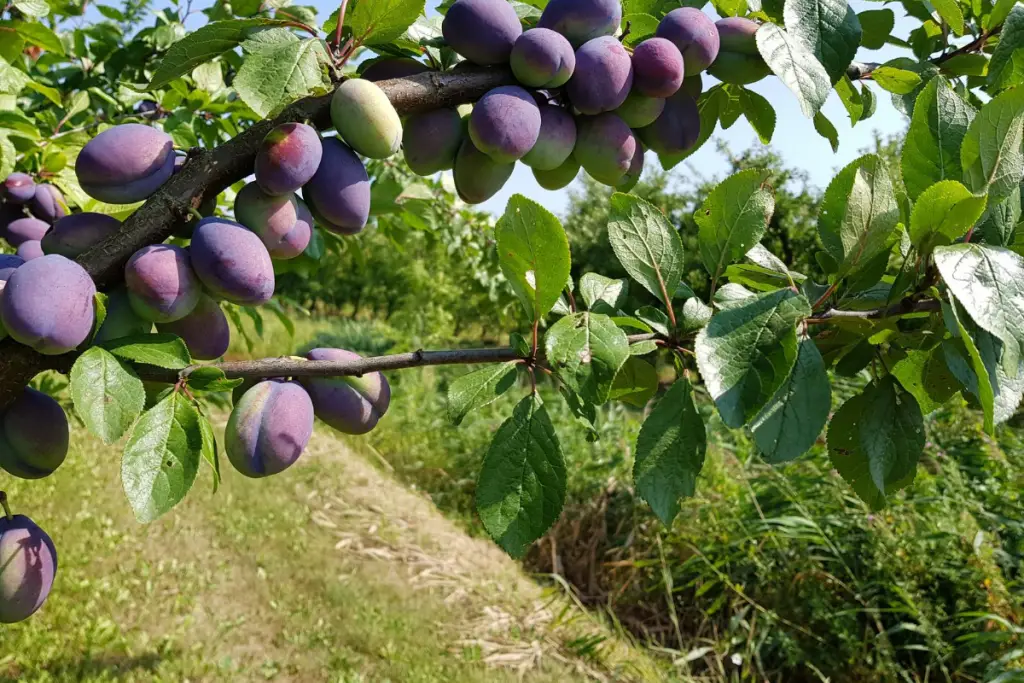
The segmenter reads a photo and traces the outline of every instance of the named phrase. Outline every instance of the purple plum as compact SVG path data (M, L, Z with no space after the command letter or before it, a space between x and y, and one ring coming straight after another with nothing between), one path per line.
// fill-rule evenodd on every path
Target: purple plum
M481 204L498 192L510 178L514 169L514 163L499 163L477 149L469 138L463 140L455 160L453 172L455 187L460 198L468 204Z
M234 210L236 219L259 236L272 258L284 260L294 258L303 252L311 239L313 220L307 207L292 194L284 196L269 196L255 183L250 183L241 190L236 197Z
M591 117L581 117L578 123L578 138L574 153L576 159L587 173L597 181L610 186L618 185L629 170L637 148L637 140L633 132L623 120L613 113L606 113Z
M576 54L576 68L566 87L569 98L576 109L584 114L592 115L614 110L621 105L629 93L633 82L632 60L629 54L618 40L610 35L590 40L579 48Z
M307 377L300 380L310 395L316 416L335 429L347 434L364 434L372 430L387 411L390 403L390 388L388 382L380 372L371 372L360 377L346 376L329 378L317 377ZM307 359L313 361L348 361L360 358L359 354L347 350L334 348L316 348L307 353Z
M114 217L99 213L86 212L66 216L57 221L49 232L42 238L43 252L58 254L74 259L119 230L122 223Z
M674 94L682 85L684 70L684 60L677 46L667 39L654 37L644 41L634 49L632 60L634 75L634 90L649 97L665 98Z
M681 89L677 94L667 100L663 112L654 123L637 131L647 147L659 154L680 154L690 149L696 142L700 134L700 115L695 101Z
M35 194L35 184L32 178L27 174L19 172L15 172L10 174L4 181L0 194L0 198L11 204L22 205L31 201Z
M302 123L286 123L276 127L265 137L257 153L255 164L255 179L261 189L268 195L288 195L297 191L313 177L321 161L323 150L318 132L312 127Z
M173 245L158 244L146 246L138 251L130 258L125 267L125 282L132 307L138 316L148 321L166 323L183 318L195 308L202 290L199 280L193 271L190 252L184 248Z
M326 138L322 141L323 156L314 177L303 187L303 197L313 215L325 229L342 234L355 234L362 230L368 219L370 207L370 183L364 164L349 147L336 138Z
M32 240L37 241L41 240L50 228L49 224L36 218L28 217L24 217L11 222L7 227L5 234L7 241L14 247L18 247L24 242Z
M79 184L88 195L100 201L118 204L127 204L145 200L170 178L174 171L175 159L173 140L169 135L155 128L141 124L129 123L112 127L102 132L86 144L77 157L75 169Z
M619 0L550 0L544 9L538 23L539 27L555 30L565 36L575 48L588 41L603 36L611 36L618 30L622 15L622 8Z
M18 256L26 261L32 260L43 256L44 252L40 241L30 240L22 243L18 248L16 252Z
M685 76L692 76L704 70L713 63L719 51L720 45L719 33L711 19L700 10L690 7L681 7L671 11L661 20L656 31L656 36L671 41L679 50L683 58Z
M222 218L212 217L201 220L195 231L189 248L193 269L207 291L216 297L240 305L259 305L268 302L273 296L275 285L273 265L269 252L259 237L239 223Z
M403 145L405 160L410 169L418 175L427 176L453 167L457 152L464 136L464 125L461 117L456 109L444 107L411 116L406 122L403 133Z
M525 31L516 41L510 56L510 65L517 80L525 86L537 88L556 88L566 84L575 69L575 53L572 46L566 38L555 31L545 28L536 28Z
M457 0L448 10L442 22L442 33L445 40L452 49L472 63L483 65L496 65L508 63L515 40L522 34L522 24L512 5L505 0Z
M230 342L230 328L226 317L218 303L206 294L202 294L196 306L190 314L174 322L157 324L158 331L173 334L185 341L193 358L199 360L213 360L221 357L227 352Z
M268 380L256 384L246 391L234 407L225 430L225 449L232 465L244 476L258 478L280 473L295 463L304 450L312 434L314 425L314 409L310 397L302 386L295 382Z
M29 212L37 218L51 224L69 214L69 208L61 192L54 185L44 184L36 185L33 197L28 204Z
M545 104L540 106L541 120L540 134L536 143L521 160L525 164L535 169L552 170L563 164L572 154L577 138L576 124L572 115L563 108Z
M29 518L22 515L4 516L0 513L0 623L15 623L25 620L41 608L50 593L57 570L57 552L49 536Z
M534 147L539 137L541 124L541 114L535 99L524 89L518 86L501 86L486 93L474 106L469 121L469 136L476 148L490 157L497 163L511 163L521 158Z
M63 463L67 455L69 444L69 425L64 411L58 402L48 395L26 386L22 392L0 416L0 466L10 474L23 479L39 479L50 475Z

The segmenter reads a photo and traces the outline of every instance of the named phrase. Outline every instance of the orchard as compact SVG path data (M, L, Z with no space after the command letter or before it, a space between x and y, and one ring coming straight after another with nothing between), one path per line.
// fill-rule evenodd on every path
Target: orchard
M565 503L567 467L537 384L556 385L583 430L594 436L601 405L618 400L647 410L632 452L634 490L667 525L695 490L707 447L704 418L694 405L695 386L710 395L725 426L748 431L765 461L778 465L799 458L823 438L834 469L866 504L876 509L913 482L926 442L925 416L958 395L982 413L988 431L1014 415L1024 393L1024 243L1018 239L1024 160L1024 7L1004 0L901 2L915 26L906 40L892 35L895 14L883 6L857 13L843 0L717 0L706 8L636 0L455 0L426 15L423 0L347 0L322 24L312 8L280 2L216 2L195 32L184 28L192 6L157 11L155 24L126 35L117 24L139 25L141 6L97 6L106 20L86 30L72 26L86 3L13 0L0 21L0 238L0 465L9 477L37 479L57 474L68 455L71 425L60 402L30 383L43 372L64 373L79 422L111 448L122 443L121 480L127 501L142 524L172 512L205 467L212 475L263 478L279 475L300 460L318 420L347 435L367 434L386 418L392 395L385 373L443 363L482 365L449 386L448 415L453 425L510 390L524 392L480 464L475 496L479 518L497 545L518 558L557 521ZM463 203L485 203L508 182L518 161L548 190L564 189L583 172L613 192L607 238L629 280L589 272L573 279L569 243L558 218L534 200L515 194L493 229L503 279L521 304L521 328L507 331L509 345L364 357L344 347L253 361L224 361L234 328L263 309L287 322L293 311L275 298L276 277L289 271L315 278L319 256L368 228L402 189L380 188L389 167L402 162L416 175L449 174ZM838 133L820 109L834 90L854 124L891 105L910 122L898 167L871 153L851 162L830 181L817 220L820 247L812 256L828 278L816 282L760 245L776 208L768 171L744 170L717 184L693 214L708 285L703 298L682 282L684 252L679 230L656 206L630 194L649 163L671 170L742 116L766 144L776 131L774 104L747 86L766 79L781 80L806 116L806 128L839 146ZM0 491L0 623L24 621L45 604L58 568L59 539L46 535L46 524ZM831 373L870 370L871 383L832 413ZM858 49L903 47L907 55L882 64L858 61ZM210 418L230 400L224 438L218 438ZM657 305L627 306L630 290ZM672 368L668 387L657 367Z

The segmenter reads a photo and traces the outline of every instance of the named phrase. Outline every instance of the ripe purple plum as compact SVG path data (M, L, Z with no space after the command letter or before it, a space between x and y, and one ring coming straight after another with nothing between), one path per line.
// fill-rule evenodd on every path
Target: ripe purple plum
M247 477L258 478L280 473L295 463L304 450L312 434L314 425L314 407L309 395L299 383L266 379L248 389L234 407L225 430L225 444L228 457L234 468Z
M308 377L301 380L312 401L316 416L333 428L347 434L359 435L371 431L387 411L390 403L390 386L381 372L371 372L360 377L346 376L329 378ZM317 348L308 352L307 359L313 361L348 361L360 358L359 354L344 349L330 348Z
M189 251L179 246L159 244L146 246L138 251L130 258L125 267L125 282L131 304L137 315L151 322L170 322L183 318L193 310L202 291L200 283L193 270Z
M66 353L76 348L88 338L93 326L95 315L94 299L96 292L95 285L86 271L80 265L60 255L47 255L22 264L12 273L0 298L0 322L13 339L45 355L56 355Z
M654 122L661 114L665 106L665 98L649 97L640 93L634 88L621 106L612 112L622 118L632 129L641 128Z
M645 150L644 144L637 139L636 149L632 158L629 169L620 182L615 187L617 191L627 193L631 191L639 181L643 171Z
M326 138L322 141L323 156L314 177L303 187L303 197L317 221L326 229L341 234L355 234L362 230L368 219L370 207L370 182L364 165L355 153L337 138Z
M272 258L284 260L294 258L303 252L311 239L313 221L308 209L294 194L283 196L269 196L255 183L249 183L236 196L234 211L239 222L257 234L266 247Z
M517 39L510 55L510 65L517 80L525 86L537 88L557 88L565 84L570 78L575 68L575 53L572 46L566 38L555 31L545 28L535 28L526 31Z
M453 173L456 190L462 200L470 204L478 204L484 202L498 192L509 179L514 169L514 163L499 163L477 149L469 138L463 140L455 160Z
M621 118L612 113L606 113L591 117L582 117L578 122L578 138L574 153L576 159L587 173L597 181L610 186L617 186L629 170L637 148L637 139L633 132Z
M577 134L575 121L572 115L563 108L545 104L540 106L541 124L538 140L528 153L522 157L521 161L532 168L542 170L552 170L562 165L571 154L576 143Z
M67 215L70 210L61 192L54 185L44 184L36 185L33 197L28 204L29 212L37 218L51 224Z
M50 224L36 218L28 217L24 217L13 221L7 227L5 233L5 237L10 244L15 248L19 246L24 242L32 240L37 241L41 240L50 228Z
M757 82L772 73L758 51L755 36L760 24L742 17L728 17L718 21L715 25L720 37L721 49L713 64L708 68L708 73L725 83L743 85Z
M84 213L72 214L58 220L42 239L43 252L50 254L59 254L73 259L116 232L120 229L121 223L118 219L101 213L85 212Z
M575 71L566 86L568 95L574 107L583 114L594 115L613 110L619 107L629 94L633 81L633 70L631 57L619 41L610 35L589 40L577 50Z
M622 16L622 8L619 0L551 0L544 9L538 23L539 27L554 30L566 37L573 46L577 47L594 38L613 35L619 27Z
M634 90L649 97L664 98L671 96L679 89L683 81L684 61L681 53L674 43L664 38L655 37L644 41L634 49L632 60L634 75Z
M685 76L692 76L704 70L713 63L720 49L719 34L712 20L699 9L688 7L681 7L671 11L661 20L656 31L656 36L671 41L678 49L683 56Z
M17 205L22 205L31 201L35 193L35 184L32 178L27 174L19 172L13 172L4 181L0 198L9 203Z
M39 479L50 475L63 463L67 455L69 443L69 425L65 414L59 403L48 395L26 386L22 392L0 416L0 466L11 475L24 479Z
M659 154L680 154L690 149L696 142L700 134L700 115L695 101L686 92L681 91L672 97L667 99L665 109L655 122L646 127L639 129L639 135L648 148Z
M174 171L175 159L173 140L169 135L155 128L140 124L130 123L116 126L103 131L84 146L76 160L75 170L80 185L88 195L100 201L118 204L127 204L145 200L170 178Z
M0 623L16 623L28 618L42 607L50 592L57 570L57 552L49 536L29 518L23 515L4 516L0 511Z
M521 158L534 147L539 137L541 125L541 114L536 101L529 92L518 86L501 86L486 93L475 105L469 120L469 136L476 148L489 156L497 163L511 163Z
M537 169L533 169L533 175L540 186L545 189L553 191L561 189L567 186L575 179L578 174L581 166L574 156L570 156L564 163L555 169L546 171Z
M18 248L16 254L26 261L32 260L36 258L42 257L44 253L41 242L36 240L30 240L22 243Z
M363 79L374 82L412 76L432 70L427 65L414 59L405 57L385 57L374 61L367 66L359 76Z
M120 287L107 293L106 310L106 316L93 340L96 345L115 339L152 333L153 323L140 317L135 311L131 304L126 287Z
M230 342L230 328L226 317L218 303L206 294L202 294L196 306L190 314L177 321L157 325L158 331L173 334L184 340L193 358L199 360L213 360L222 356L227 352Z
M320 164L323 150L318 132L312 127L302 123L285 123L273 129L264 139L257 153L254 169L256 181L267 195L288 195L297 191L311 179Z
M481 65L500 65L508 62L515 42L522 32L522 24L512 5L505 0L457 0L448 10L442 22L442 33L445 40L452 49L470 62Z
M402 125L400 117L383 90L373 82L363 79L347 79L336 89L331 99L330 112L332 123L345 142L361 155L374 159L388 158L398 151L402 138Z
M0 281L6 281L17 268L24 264L25 260L13 254L0 254Z
M403 148L406 163L413 172L422 176L427 176L453 167L456 154L464 136L463 121L457 110L453 108L439 108L411 116L405 123L403 135Z
M240 305L263 305L272 298L275 287L273 264L267 248L258 236L240 224L223 218L212 217L201 220L195 231L189 248L193 269L207 291L216 297Z

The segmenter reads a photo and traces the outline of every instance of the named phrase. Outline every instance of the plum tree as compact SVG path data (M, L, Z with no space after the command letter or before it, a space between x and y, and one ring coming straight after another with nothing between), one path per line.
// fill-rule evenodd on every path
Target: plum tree
M541 122L539 135L535 145L520 159L523 163L535 169L552 170L563 164L572 153L576 143L576 124L571 114L561 107L546 104L540 106Z
M14 247L20 246L23 242L31 240L37 241L43 239L42 238L50 228L50 224L36 218L30 217L24 217L13 221L8 225L3 235L8 242Z
M538 23L539 27L554 30L566 37L573 46L577 47L595 38L612 35L618 30L622 17L622 7L619 0L552 0L545 6Z
M617 186L631 167L637 148L637 140L633 132L623 120L613 113L605 113L591 117L581 117L578 124L578 138L574 153L576 159L584 170L596 180L607 185Z
M498 192L510 178L514 168L514 163L499 163L476 148L472 141L467 137L462 143L454 163L453 174L456 191L461 199L470 204L482 203Z
M458 150L464 136L464 123L458 111L453 108L443 107L409 117L405 124L403 134L403 150L406 163L413 172L422 176L427 176L453 167Z
M726 83L742 85L758 82L772 73L758 51L755 36L760 24L742 17L728 17L718 21L715 25L719 34L721 47L718 55L713 64L708 67L708 73Z
M456 52L471 62L481 65L495 65L508 63L514 44L522 32L522 25L512 5L504 0L457 0L449 8L442 22L442 34L448 45Z
M510 57L510 65L517 80L523 85L536 88L559 88L568 81L575 69L575 53L573 47L565 37L553 30L545 28L535 28L526 31L515 41Z
M665 98L671 96L680 88L684 76L684 63L682 55L674 43L664 38L655 37L642 42L633 50L632 61L634 75L633 88L641 94L654 98Z
M313 215L324 228L342 234L355 234L362 230L368 220L370 208L370 182L364 165L352 150L338 139L328 138L323 140L323 155L317 171L303 189L302 195Z
M92 329L95 314L94 303L96 288L88 273L77 263L59 255L47 255L22 264L10 275L0 301L0 320L10 337L44 355L59 355L75 349L87 339Z
M683 58L685 76L691 76L703 71L713 63L719 51L720 44L718 31L710 18L700 10L690 7L681 7L671 11L662 18L656 31L656 36L671 41L679 50Z
M106 315L102 324L94 337L94 343L99 344L113 340L131 336L149 334L153 328L153 323L140 317L135 311L131 304L128 292L125 287L119 287L107 293L106 310Z
M161 130L141 124L130 123L116 126L103 131L84 146L76 159L75 170L78 181L83 190L92 197L101 201L120 204L126 204L144 200L156 191L173 173L175 161L173 139Z
M633 81L633 70L631 56L617 39L611 36L603 36L587 41L576 52L576 67L566 86L567 93L574 107L582 113L592 115L614 110L621 105L629 94Z
M37 240L27 240L29 241L22 242L17 249L16 254L26 261L41 257L44 253L41 242Z
M390 387L384 376L377 371L358 377L338 377L334 378L306 377L301 380L311 399L316 416L334 429L347 434L364 434L372 430L387 411L390 403ZM351 360L360 358L359 354L344 349L332 348L317 348L308 352L306 358L312 361L330 361Z
M266 194L275 196L292 194L297 191L313 177L320 163L323 151L318 132L312 127L302 123L292 122L275 127L264 139L257 153L254 165L255 181Z
M490 157L497 163L511 163L523 157L537 143L541 127L541 115L539 107L531 94L520 86L503 86L487 92L475 105L469 119L469 136L476 148Z
M621 106L613 112L621 118L632 128L641 128L654 122L661 114L665 107L665 98L651 97L641 94L634 88Z
M66 459L70 438L68 421L61 405L47 394L26 386L21 394L0 415L0 467L13 476L25 479L40 479L53 473Z
M0 623L10 624L25 620L39 610L49 596L57 570L57 553L51 538L27 516L10 514L6 507L6 500L0 500L5 506L0 517Z
M693 147L700 135L700 115L695 101L687 94L681 90L676 95L667 99L662 114L651 124L639 130L639 135L647 147L659 154L680 154Z
M17 205L22 205L31 201L35 193L35 184L31 176L25 173L19 172L9 174L4 181L2 188L2 197L6 202Z
M151 322L170 322L183 318L193 310L197 303L202 290L199 280L193 271L190 251L175 245L158 244L142 248L131 257L125 267L124 278L132 308L138 316Z
M335 91L331 101L331 119L336 129L347 144L360 154L369 158L382 159L389 157L398 151L402 138L402 123L394 107L381 89L373 82L363 79L351 79L342 83Z
M82 212L68 215L56 221L51 228L41 239L43 251L49 254L58 254L73 259L114 233L121 227L121 221L106 214L91 212Z
M555 169L547 170L533 169L533 175L540 186L545 189L554 191L561 189L569 185L577 176L581 166L574 156L570 156L565 162Z
M366 80L374 82L411 76L430 71L429 67L420 61L406 57L384 57L372 61L361 73L360 77Z
M51 224L67 215L69 211L67 203L59 189L49 184L38 184L35 189L32 199L28 203L28 209L34 217Z
M305 448L313 432L314 420L314 406L308 393L297 383L288 381L266 380L258 383L248 389L234 407L225 430L225 449L231 463L236 470L247 477L258 478L280 473L295 463Z
M270 254L271 258L285 260L294 258L303 252L308 245L312 234L313 219L306 205L293 195L271 196L265 193L257 183L248 183L236 196L234 211L237 221L258 235Z
M230 344L230 329L226 316L218 303L208 295L201 294L195 308L186 316L173 322L156 324L158 331L176 335L184 340L193 358L199 360L213 360L225 355Z
M193 234L189 250L193 269L207 291L217 298L241 305L257 305L265 303L273 296L275 285L273 264L267 248L258 236L238 223L220 217L212 217L201 220Z

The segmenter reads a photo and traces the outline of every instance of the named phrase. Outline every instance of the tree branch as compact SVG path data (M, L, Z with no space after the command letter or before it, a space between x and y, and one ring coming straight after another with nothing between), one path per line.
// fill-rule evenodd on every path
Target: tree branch
M941 310L941 302L933 299L914 301L908 299L901 302L885 308L859 311L855 310L844 310L832 309L818 316L805 319L806 323L812 325L826 324L839 320L851 320L855 319L874 320L900 316L915 313L929 313Z
M259 122L214 150L201 150L124 222L119 231L77 258L102 291L122 281L124 263L138 250L147 245L164 241L189 213L222 192L226 188L251 174L259 145L270 130L280 124L310 120L321 130L330 126L329 95L304 98L287 107L274 119ZM442 72L430 72L378 83L401 115L474 101L493 88L514 82L511 72L503 68L472 67ZM74 361L74 354L57 357L42 355L8 338L0 342L0 410L10 403L33 376L47 369L66 371Z

